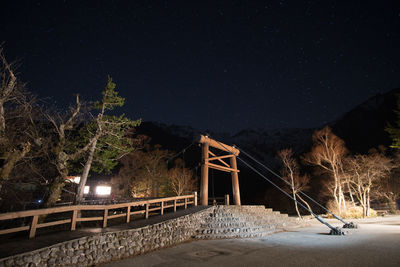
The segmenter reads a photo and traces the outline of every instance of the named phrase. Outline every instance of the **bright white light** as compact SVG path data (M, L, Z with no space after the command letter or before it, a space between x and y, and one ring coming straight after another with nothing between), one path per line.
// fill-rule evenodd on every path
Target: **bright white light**
M109 186L97 186L96 189L96 194L99 195L110 195L111 193L111 187Z
M81 177L79 176L69 176L67 179L72 182L78 184L79 184L80 180Z
M84 194L88 194L90 189L90 186L84 186Z

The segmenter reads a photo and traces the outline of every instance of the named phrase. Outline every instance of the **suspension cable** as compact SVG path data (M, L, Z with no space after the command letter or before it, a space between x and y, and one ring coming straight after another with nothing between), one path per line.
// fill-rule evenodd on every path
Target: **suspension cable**
M176 158L181 154L183 154L183 156L187 149L188 149L196 143L194 140L191 144L184 148L180 151L171 157L166 160L166 161L168 165L168 162Z
M307 208L307 207L297 200L293 198L290 194L285 191L276 184L269 179L254 167L248 163L240 157L234 153L222 143L217 140L213 139L217 142L229 153L233 155L239 160L243 163L249 168L259 175L287 196L294 201L306 210L310 212L317 220L331 229L331 234L338 235L343 235L343 233L340 229L336 227L336 228L331 225L316 214L311 210ZM210 136L209 134L206 135Z
M236 147L237 149L251 159L260 165L274 175L287 184L291 186L291 184L271 169L264 164L253 157L237 146ZM348 223L338 216L328 209L322 205L305 193L299 189L296 188L298 191L300 193L307 198L324 210L330 214L338 220L345 224L349 224Z

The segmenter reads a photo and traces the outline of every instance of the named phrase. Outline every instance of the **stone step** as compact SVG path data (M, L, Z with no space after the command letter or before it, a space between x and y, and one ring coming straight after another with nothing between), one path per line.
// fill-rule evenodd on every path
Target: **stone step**
M238 233L218 234L204 234L195 236L196 239L218 239L237 238L257 238L264 237L275 233L283 231L280 229L271 229L269 230L262 231L250 233Z
M244 217L249 215L254 216L263 217L267 216L278 217L282 217L286 218L289 216L286 214L282 214L278 212L269 213L259 212L261 213L245 212L237 212L233 213L231 212L227 213L219 212L217 213L213 213L209 214L209 217L213 218L217 218L236 217Z
M250 224L254 224L253 222L243 221L239 222L236 221L232 222L215 222L203 223L200 225L202 229L203 228L229 228L244 227L252 225Z
M240 228L215 228L201 229L197 230L197 233L200 234L209 234L207 235L216 234L221 234L240 233L249 233L258 232L264 230L262 227L242 227Z
M293 228L299 226L299 221L294 218L289 217L287 214L282 214L278 211L274 211L261 205L256 206L216 206L214 210L205 217L203 223L200 224L200 229L197 230L195 239L209 239L247 237L258 237L268 235L274 232L281 231L288 228Z

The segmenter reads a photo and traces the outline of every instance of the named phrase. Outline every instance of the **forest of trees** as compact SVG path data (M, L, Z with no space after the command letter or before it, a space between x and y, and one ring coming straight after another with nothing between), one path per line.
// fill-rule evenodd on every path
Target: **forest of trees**
M165 162L172 152L156 147L151 147L147 144L149 139L135 134L135 127L141 124L141 119L132 120L114 110L124 105L124 100L115 89L116 85L109 76L97 102L85 102L77 94L67 111L34 96L18 78L16 72L16 64L8 62L0 46L0 73L1 77L0 98L0 207L2 211L20 210L31 206L33 202L44 207L54 206L64 192L72 193L74 202L78 204L83 201L84 187L90 173L110 174L118 164L122 165L118 175L124 182L125 188L124 197L145 197L181 195L196 190L196 179L191 170L185 168L180 161L168 167ZM64 189L70 175L80 176L80 182L73 192Z
M30 208L29 203L39 200L41 208L55 206L65 192L72 194L75 204L83 201L84 187L90 173L113 174L111 182L114 191L122 198L148 198L188 194L198 190L198 179L194 171L186 167L183 160L170 161L175 152L164 149L158 145L151 144L150 137L137 134L134 128L142 123L140 119L132 120L114 110L124 105L125 99L119 96L112 78L108 77L97 101L92 103L83 100L77 95L71 98L72 102L68 110L61 109L34 96L18 78L16 74L16 64L7 61L0 45L0 73L1 77L0 92L0 208L2 212ZM314 207L299 192L317 192L317 199L342 216L360 210L362 216L371 216L371 202L376 201L388 203L392 211L396 210L396 200L400 199L399 180L396 175L399 171L400 159L398 151L400 141L400 111L398 111L399 119L395 126L390 126L385 130L392 136L393 142L392 148L379 147L371 150L366 154L354 154L346 148L345 142L334 133L328 126L314 132L312 137L313 145L308 153L298 155L290 148L279 151L278 156L282 163L281 173L287 190L295 200L294 208L299 216L305 213L298 208L297 201L310 210ZM64 189L71 175L81 176L79 184L72 192ZM323 183L311 183L316 179Z
M363 155L359 154L353 154L346 148L345 143L342 139L335 135L330 127L327 126L322 129L315 131L312 137L313 143L311 151L298 157L303 164L302 169L291 149L286 149L279 151L278 155L282 163L281 175L288 182L286 186L288 191L293 195L293 198L299 200L310 209L309 203L305 201L299 193L299 190L305 192L317 189L309 186L311 177L322 180L322 186L318 195L320 199L327 197L328 201L328 208L339 215L346 217L357 216L360 212L363 217L371 216L371 202L375 201L389 204L390 208L393 212L396 210L396 200L400 198L399 184L399 180L396 174L400 165L398 152L394 150L388 150L381 146L376 149L371 149L368 154ZM299 216L301 215L295 200L295 208ZM312 176L306 172L306 170L311 171Z

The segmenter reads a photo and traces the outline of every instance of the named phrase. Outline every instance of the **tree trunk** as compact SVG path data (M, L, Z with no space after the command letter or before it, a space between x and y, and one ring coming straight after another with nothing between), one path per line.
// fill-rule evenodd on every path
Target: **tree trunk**
M29 142L28 142L24 144L22 150L16 150L8 153L5 160L3 165L0 169L0 176L1 182L5 180L8 180L11 172L14 168L18 161L20 161L30 150L31 146Z
M362 196L362 201L363 213L363 217L366 217L367 215L367 209L366 200L366 196L365 189Z
M371 216L370 215L370 188L368 188L367 191L367 197L366 201L367 207L367 217Z
M333 194L338 210L339 214L341 213L341 207L340 198L339 198L337 193L338 189L338 184L337 179L335 174L334 173L334 178L335 182Z
M50 207L54 206L60 197L61 195L62 190L65 184L64 183L64 178L62 177L57 177L53 182L50 187L49 190L49 195L45 204L45 207Z
M395 214L397 209L396 206L396 202L390 199L389 198L388 203L390 213Z
M350 199L353 206L355 206L355 202L353 197L353 193L351 189L350 182L347 182L347 184L349 192Z
M58 150L57 151L57 161L56 165L59 173L59 176L55 178L50 187L50 192L45 204L45 207L53 207L60 197L63 189L65 185L65 180L68 175L68 171L67 166L68 157L67 154L62 151Z
M78 190L75 201L75 204L79 204L83 201L84 189L91 166L93 159L98 139L95 139L89 149L89 154L86 162L81 176L80 181L78 188Z
M306 205L309 210L309 211L312 216L312 210L309 204L308 205L308 201L307 203L302 197L301 198L299 194L296 194L299 199Z
M295 208L299 218L302 219L302 215L301 217L298 207L297 199L296 198L296 194L294 190L292 188L292 193L294 200Z
M346 206L346 202L342 188L341 184L340 186L339 184L339 196L342 206L344 212L346 212L347 208Z

